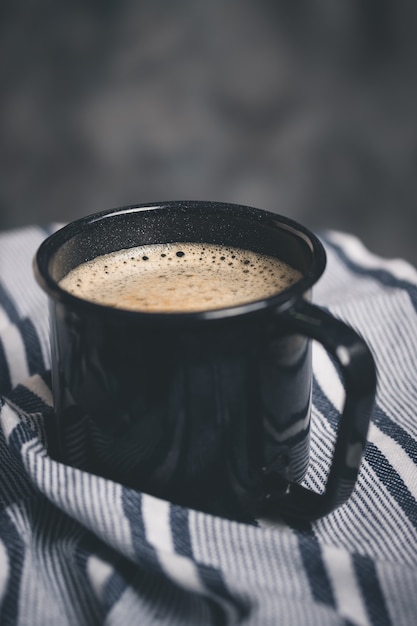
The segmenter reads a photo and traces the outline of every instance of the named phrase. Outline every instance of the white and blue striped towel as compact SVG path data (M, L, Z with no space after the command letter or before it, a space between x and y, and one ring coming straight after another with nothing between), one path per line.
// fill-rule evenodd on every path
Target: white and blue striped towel
M385 261L368 253L357 239L334 232L322 237L328 252L328 267L315 292L315 301L355 327L366 338L376 358L379 374L378 396L358 484L349 502L327 517L302 528L261 522L259 526L240 524L182 508L53 461L47 455L48 425L54 419L50 394L48 326L46 298L32 278L32 256L47 232L35 227L0 234L0 503L0 624L40 626L91 625L167 625L244 624L260 626L319 626L332 625L415 626L417 617L417 272L404 261ZM312 460L305 484L318 489L325 480L344 390L332 361L318 344L314 346L314 367Z

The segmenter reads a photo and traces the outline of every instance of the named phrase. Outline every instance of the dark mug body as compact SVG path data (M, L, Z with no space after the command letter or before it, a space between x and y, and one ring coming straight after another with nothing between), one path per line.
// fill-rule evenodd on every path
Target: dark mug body
M53 391L59 441L58 458L64 462L180 504L216 514L244 519L271 511L292 517L309 519L322 515L346 501L353 489L366 436L375 388L374 363L365 343L350 328L309 304L311 289L325 269L325 253L318 239L302 226L283 217L253 208L219 203L169 202L156 205L141 205L104 212L69 224L40 245L34 269L39 282L49 295ZM238 247L278 257L302 272L302 279L284 292L258 302L199 313L146 313L126 311L88 302L63 291L57 284L72 268L101 254L135 246L172 242L202 242ZM300 486L309 464L310 415L312 374L310 337L320 340L336 357L341 345L349 351L355 364L340 364L348 383L345 410L325 492L319 495ZM365 374L351 384L353 367ZM359 444L360 452L352 465L352 447Z

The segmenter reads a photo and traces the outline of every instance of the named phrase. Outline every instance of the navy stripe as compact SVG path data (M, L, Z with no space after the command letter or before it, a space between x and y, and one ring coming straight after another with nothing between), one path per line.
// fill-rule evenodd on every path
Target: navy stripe
M403 510L406 515L417 530L417 502L403 481L400 475L395 471L386 458L373 443L368 442L365 451L365 457L378 477L390 493L393 498Z
M206 588L221 599L228 604L233 606L240 620L246 618L250 611L250 607L248 603L244 603L241 599L231 595L225 584L221 571L215 568L206 565L200 566L197 565L200 577ZM189 511L182 507L172 505L170 508L170 523L175 550L179 554L195 561L193 553L189 525ZM213 616L216 624L227 624L227 617L220 603L217 605L213 604L212 607L214 614Z
M104 586L101 603L97 603L96 610L97 614L95 623L100 624L104 623L106 615L119 600L129 584L132 583L137 575L137 568L134 563L123 557L118 553L102 542L95 536L91 533L87 533L85 537L80 541L80 554L78 558L80 562L86 581L86 585L91 586L89 580L88 566L89 558L93 555L97 557L114 569ZM96 596L92 589L91 595Z
M7 393L12 387L11 381L8 364L2 341L0 336L0 393L3 394Z
M52 412L52 408L48 405L38 396L22 384L18 384L9 392L7 397L13 404L26 413L39 413L48 414Z
M104 607L102 624L104 621L104 615L108 613L113 607L120 600L128 585L134 585L136 579L138 575L137 569L134 564L128 562L123 563L119 560L117 563L117 567L111 575L105 585L105 593L103 593L103 603Z
M200 577L205 586L214 596L222 599L224 603L234 607L239 622L248 617L250 610L250 603L244 604L242 600L231 596L224 583L223 577L219 569L205 567L199 569ZM228 624L228 616L221 602L211 601L211 607L214 624L221 626Z
M154 577L148 578L146 570L142 570L133 563L126 560L121 560L118 554L119 558L115 560L114 571L109 578L105 586L105 591L103 594L103 603L106 613L110 612L117 603L122 599L123 595L128 588L133 588L137 593L139 598L145 596L148 601L149 593L149 584ZM104 623L104 619L100 624Z
M360 586L363 597L371 623L375 626L391 626L391 621L389 618L389 614L381 587L379 581L375 565L369 557L358 554L353 554L353 564L356 576Z
M296 531L300 552L305 570L308 578L312 594L316 601L336 609L336 604L331 584L322 556L320 545L311 528L301 531Z
M9 319L13 323L17 323L19 319L19 314L13 300L8 293L2 284L0 282L0 305L6 313Z
M417 505L416 501L397 472L393 468L385 457L374 444L368 441L364 453L365 458L396 501L400 506L413 525L417 528ZM314 383L314 404L322 413L334 430L337 430L339 413L325 395L318 384Z
M140 494L124 488L123 493L123 509L130 522L133 543L135 550L137 562L147 572L140 584L140 594L146 593L148 602L154 603L156 613L161 612L161 621L164 613L170 615L178 613L179 624L193 616L196 622L203 615L211 614L216 618L221 618L222 614L209 598L192 593L177 585L176 581L168 577L160 565L156 550L148 543L141 508L142 499ZM221 620L218 624L224 624Z
M391 419L388 414L377 405L375 405L372 415L372 422L379 427L382 432L387 435L400 445L413 462L417 464L417 441L398 424ZM319 409L334 429L337 430L340 418L340 413L333 405L322 390L315 377L313 377L313 402L315 407ZM340 379L343 385L343 379L341 378L339 369L337 366L337 361L334 361L335 368Z
M50 390L52 390L52 379L51 370L49 369L42 372L40 374L41 378L49 389Z
M29 318L24 318L19 324L19 329L24 342L27 364L30 375L33 375L41 372L45 369L45 365L41 347L40 341L33 323Z
M13 430L9 437L8 443L10 450L20 452L22 446L26 443L36 438L36 434L24 424L20 422Z
M325 243L334 250L347 268L356 275L365 278L371 278L384 287L403 289L409 294L415 308L417 311L417 287L415 284L403 279L398 278L385 269L376 269L364 267L351 259L341 246L325 238Z
M384 411L377 405L375 404L372 415L372 422L379 427L382 432L387 435L400 445L413 462L417 465L417 441L403 428L397 423ZM340 413L330 402L322 390L315 377L313 377L313 403L324 415L335 430L337 430L340 418ZM328 353L339 379L344 387L344 382L337 359Z
M142 512L142 494L129 489L124 488L122 494L123 509L126 516L129 521L132 538L132 542L135 552L135 559L137 564L141 565L139 571L137 565L132 573L136 584L140 583L141 593L146 595L148 602L155 600L158 596L154 589L161 594L161 601L163 605L167 600L167 594L166 587L172 586L165 576L161 567L155 549L147 542L145 527ZM114 578L113 583L115 586L114 593L118 590L122 591L123 584L120 579Z
M123 510L129 521L132 535L132 541L136 551L136 555L141 561L145 560L151 564L153 568L161 571L156 554L154 550L147 541L142 512L142 498L141 493L128 489L124 488L122 495Z
M337 430L340 422L340 413L329 400L323 391L317 380L315 376L313 376L313 393L312 391L313 399L313 403L315 407L324 417L329 423L335 431Z
M377 406L374 411L372 420L383 433L387 435L400 445L401 447L414 463L417 464L417 441L412 437L400 426L391 419L382 409Z
M170 523L175 551L179 554L188 558L194 559L192 548L189 526L189 513L187 509L179 506L172 505L170 508Z

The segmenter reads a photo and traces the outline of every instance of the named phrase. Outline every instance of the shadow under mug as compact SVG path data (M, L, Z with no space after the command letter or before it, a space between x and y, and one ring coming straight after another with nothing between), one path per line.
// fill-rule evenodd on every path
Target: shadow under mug
M326 257L320 241L304 227L285 217L250 207L221 203L176 201L117 208L74 221L49 237L39 247L34 264L36 279L49 296L52 361L52 381L59 449L55 455L61 461L186 506L228 517L242 519L271 514L294 520L311 520L326 514L349 499L356 482L375 396L376 376L373 358L366 344L353 329L309 302L312 287L324 272ZM201 242L237 247L278 257L302 272L302 279L283 292L268 298L223 309L181 313L147 313L122 310L85 301L59 288L58 281L76 266L99 255L134 246L169 242ZM301 485L309 464L312 369L310 338L319 341L336 360L345 383L346 396L324 490L318 493Z

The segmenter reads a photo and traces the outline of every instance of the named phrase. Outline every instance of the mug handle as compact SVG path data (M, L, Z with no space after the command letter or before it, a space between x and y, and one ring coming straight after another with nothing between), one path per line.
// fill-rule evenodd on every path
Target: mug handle
M364 340L351 328L322 309L301 299L282 314L290 331L320 342L324 347L337 360L345 385L345 398L332 460L324 491L318 493L296 483L290 483L285 490L267 494L268 510L274 508L281 516L298 520L311 521L327 514L347 501L355 486L366 441L368 428L374 404L376 391L376 371L374 359Z

